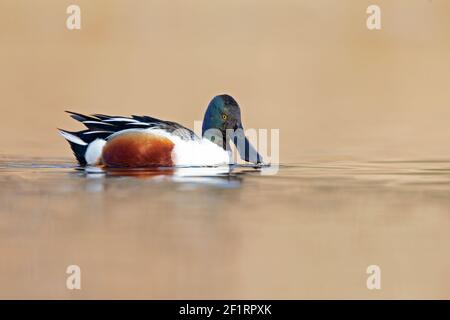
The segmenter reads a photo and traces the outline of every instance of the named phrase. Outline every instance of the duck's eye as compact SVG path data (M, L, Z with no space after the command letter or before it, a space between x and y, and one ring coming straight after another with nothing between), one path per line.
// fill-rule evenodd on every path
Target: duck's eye
M226 114L222 114L222 118L223 120L227 120L228 116Z

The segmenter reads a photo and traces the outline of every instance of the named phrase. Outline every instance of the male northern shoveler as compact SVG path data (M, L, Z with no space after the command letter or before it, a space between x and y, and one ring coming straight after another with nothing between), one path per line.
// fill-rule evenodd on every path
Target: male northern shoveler
M60 130L61 135L69 142L76 158L81 166L92 165L102 165L110 167L131 167L129 168L164 166L213 166L231 163L229 140L233 141L237 148L242 159L257 164L262 163L262 158L244 135L239 105L230 95L220 95L213 98L209 104L204 117L202 128L202 138L198 137L193 131L177 123L146 116L137 116L127 117L98 114L88 116L68 111L72 118L83 123L88 129L77 132L71 132L64 130Z

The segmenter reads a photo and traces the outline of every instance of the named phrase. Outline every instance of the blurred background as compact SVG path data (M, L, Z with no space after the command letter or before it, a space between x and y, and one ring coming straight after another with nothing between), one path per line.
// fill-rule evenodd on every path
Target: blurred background
M0 298L205 298L212 299L247 298L449 298L450 188L450 132L447 125L450 117L450 0L215 0L0 0ZM119 115L144 114L176 121L190 128L201 118L212 96L223 93L232 94L241 105L246 128L280 129L280 162L285 164L276 176L261 176L258 171L242 169L223 175L182 176L168 171L140 178L78 172L66 141L56 133L58 127L76 131L82 126L68 117L63 110ZM65 269L73 263L82 266L82 290L67 291ZM382 290L367 290L365 268L373 263L382 266ZM382 30L368 31L366 8L373 3L381 7ZM81 30L66 29L66 8L73 3L81 6Z
M280 162L289 164L311 156L350 156L366 158L450 157L448 125L450 96L448 88L450 77L450 2L443 0L376 0L286 0L282 1L250 0L211 1L85 0L69 1L41 0L1 0L0 5L0 104L2 119L0 127L0 153L48 157L55 156L72 157L67 144L57 133L56 128L79 129L79 125L62 112L67 109L85 113L130 114L145 114L176 121L192 128L194 120L202 120L204 110L212 96L222 93L232 94L241 104L245 126L253 128L280 128ZM366 26L366 8L375 2L382 9L382 30L370 32ZM66 8L74 2L81 7L81 30L68 30Z

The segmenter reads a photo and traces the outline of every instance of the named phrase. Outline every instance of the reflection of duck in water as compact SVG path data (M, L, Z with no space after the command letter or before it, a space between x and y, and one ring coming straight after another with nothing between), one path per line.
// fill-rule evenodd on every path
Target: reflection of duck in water
M239 188L243 179L240 169L237 173L232 174L234 167L228 166L206 167L197 167L139 168L132 169L128 168L115 168L92 166L87 166L83 168L79 168L79 172L86 178L87 183L86 187L88 191L93 192L103 191L107 185L115 178L125 178L129 177L136 178L140 180L149 180L157 183L166 182L179 184L192 189L200 188L206 186L222 189L230 189Z
M145 167L200 166L214 166L231 163L230 154L229 139L234 142L242 159L257 164L262 163L262 158L244 135L241 119L240 109L236 101L230 95L221 95L215 97L209 104L204 116L201 139L194 132L177 123L146 116L132 116L131 118L119 116L110 116L99 114L91 116L70 112L71 117L83 123L88 129L79 132L59 131L69 143L80 165L103 165L109 167L125 167L130 168Z

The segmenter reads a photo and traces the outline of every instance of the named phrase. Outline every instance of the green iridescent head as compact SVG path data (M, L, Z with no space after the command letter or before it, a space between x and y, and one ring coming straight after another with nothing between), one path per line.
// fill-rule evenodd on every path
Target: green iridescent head
M213 98L209 104L204 117L202 128L202 136L212 141L222 147L226 150L230 150L229 141L232 140L239 152L241 159L253 163L262 163L262 158L256 150L251 144L245 135L241 119L240 107L234 98L228 95L224 94Z

